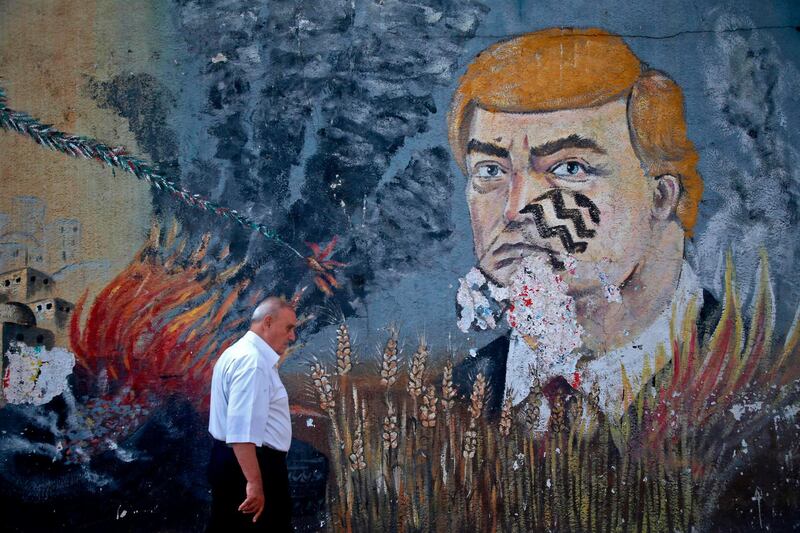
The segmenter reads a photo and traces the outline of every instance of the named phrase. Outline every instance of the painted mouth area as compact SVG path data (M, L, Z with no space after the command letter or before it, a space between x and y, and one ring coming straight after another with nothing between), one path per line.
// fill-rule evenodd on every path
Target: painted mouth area
M552 266L557 270L565 270L563 261L559 257L559 253L549 248L533 244L525 243L519 243L507 243L500 246L492 252L492 257L515 254L509 257L506 257L495 262L494 268L501 269L513 264L521 260L528 255L524 252L542 253L547 255Z

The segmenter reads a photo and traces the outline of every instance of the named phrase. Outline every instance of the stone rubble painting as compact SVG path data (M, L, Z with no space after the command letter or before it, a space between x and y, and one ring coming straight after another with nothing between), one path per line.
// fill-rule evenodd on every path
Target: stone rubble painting
M163 2L0 2L0 498L4 531L203 531L210 515L208 414L211 373L217 357L246 331L251 310L268 294L290 298L299 316L298 339L279 371L289 393L293 435L288 464L295 531L533 531L790 531L800 526L800 240L799 106L800 11L790 2L536 2L528 0L171 0Z

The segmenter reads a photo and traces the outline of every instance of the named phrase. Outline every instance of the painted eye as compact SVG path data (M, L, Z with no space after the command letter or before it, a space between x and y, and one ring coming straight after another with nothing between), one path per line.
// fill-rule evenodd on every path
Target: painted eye
M488 180L496 179L501 177L506 173L500 165L488 163L480 165L476 170L477 177Z
M549 171L556 176L568 178L580 178L589 175L590 173L586 166L576 161L566 161L558 164Z

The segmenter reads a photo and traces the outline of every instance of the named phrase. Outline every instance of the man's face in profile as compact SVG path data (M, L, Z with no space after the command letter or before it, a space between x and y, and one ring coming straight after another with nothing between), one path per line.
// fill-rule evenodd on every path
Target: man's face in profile
M268 343L277 354L283 355L289 345L296 340L295 331L297 323L297 318L294 310L289 307L283 307L274 315L265 318L265 335Z
M631 275L659 227L653 223L652 212L657 181L646 176L630 142L625 100L618 100L597 107L540 113L495 113L477 109L470 123L466 160L468 174L467 195L474 237L474 244L480 267L497 282L506 285L523 257L538 253L563 275L572 292L590 291L609 284L619 286Z

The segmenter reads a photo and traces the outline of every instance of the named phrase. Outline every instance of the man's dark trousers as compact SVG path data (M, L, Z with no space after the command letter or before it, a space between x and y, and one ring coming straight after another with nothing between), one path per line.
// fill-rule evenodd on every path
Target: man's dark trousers
M291 520L291 511L292 505L289 490L286 460L287 454L264 446L256 447L256 453L261 473L265 499L264 511L256 523L252 523L253 514L245 514L237 510L246 497L246 480L232 448L221 441L214 440L209 467L209 479L212 491L212 503L211 516L207 533L251 531L283 533L292 531Z

